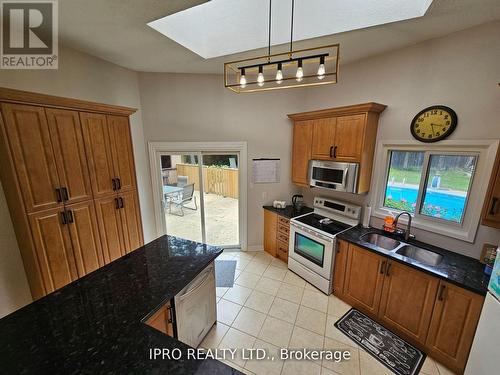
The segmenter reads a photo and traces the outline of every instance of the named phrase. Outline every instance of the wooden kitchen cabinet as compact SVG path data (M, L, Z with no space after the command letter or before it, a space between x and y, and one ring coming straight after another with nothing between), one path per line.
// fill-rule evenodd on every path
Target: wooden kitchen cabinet
M264 209L264 250L276 258L277 246L277 229L278 223L277 219L278 215L276 213L266 209Z
M124 249L126 253L130 252L143 245L142 228L138 199L135 191L121 192L118 198L120 205L120 218L124 240Z
M174 337L173 322L173 315L170 302L156 311L145 323L150 326L156 329L165 334Z
M366 103L355 105L287 115L294 122L293 131L292 164L292 183L302 186L309 186L308 176L310 160L329 160L341 162L359 163L359 169L357 193L369 192L379 116L386 106L378 103Z
M496 228L500 228L500 147L498 148L495 164L491 174L489 186L487 192L484 203L482 215L482 224L488 226Z
M292 163L292 182L298 185L308 187L309 183L308 175L309 171L309 162L311 159L311 153L313 130L313 121L296 121L293 128Z
M438 296L436 300L427 338L426 345L430 355L437 360L458 373L463 373L468 357L477 325L484 300L484 297L444 281L440 281Z
M378 316L386 326L404 334L405 338L416 344L424 345L427 336L428 328L431 317L438 288L439 280L423 272L419 271L395 261L388 261L386 266L384 282L382 290L381 301Z
M95 202L97 217L97 221L99 226L99 230L104 257L104 263L106 264L125 255L125 248L122 225L120 215L120 203L117 196L113 195L98 199Z
M386 258L361 248L352 244L349 244L344 285L344 289L343 298L351 305L356 308L374 315L378 313L382 288L385 274Z
M122 191L128 191L136 189L136 181L132 142L128 117L122 116L107 116L107 123L109 128L109 132L111 145L114 174L118 180L118 185L117 190Z
M337 243L337 247L335 257L334 267L333 284L333 292L335 296L342 296L344 291L344 284L346 269L348 255L349 243L340 239Z

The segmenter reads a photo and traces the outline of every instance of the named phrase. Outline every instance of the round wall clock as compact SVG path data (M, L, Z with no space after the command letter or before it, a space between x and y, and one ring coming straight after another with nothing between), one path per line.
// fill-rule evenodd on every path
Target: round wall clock
M434 105L426 108L419 112L413 119L410 126L411 133L415 139L424 142L436 142L444 139L450 135L455 130L457 123L457 115L451 108L440 105Z

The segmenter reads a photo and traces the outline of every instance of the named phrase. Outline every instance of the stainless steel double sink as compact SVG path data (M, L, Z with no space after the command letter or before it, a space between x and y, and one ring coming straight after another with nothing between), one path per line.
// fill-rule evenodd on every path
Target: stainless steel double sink
M431 266L436 266L440 264L443 258L441 254L405 243L384 235L376 233L367 233L360 237L361 241L371 244L380 249L400 255L414 260L420 263Z

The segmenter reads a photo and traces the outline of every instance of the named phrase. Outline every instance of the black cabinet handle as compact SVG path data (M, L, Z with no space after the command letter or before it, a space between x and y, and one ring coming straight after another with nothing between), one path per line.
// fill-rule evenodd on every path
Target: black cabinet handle
M336 154L338 146L335 146L333 149L333 158L337 158Z
M116 179L114 177L112 180L112 187L113 191L116 191L117 189Z
M58 203L62 202L61 190L58 188L55 189L56 193L57 202L60 202Z
M63 212L60 212L61 219L61 223L64 225L68 224L67 223L67 219L65 211L61 211Z
M389 272L392 264L391 262L388 262L386 272L386 276L388 277L390 276Z
M172 311L172 307L170 306L168 306L167 309L167 323L171 324L172 323L173 323Z
M496 207L498 200L498 198L497 197L493 197L492 202L489 213L489 215L494 215L496 212Z
M117 190L120 190L121 188L121 182L120 178L116 178L117 184Z
M74 222L73 217L73 215L72 210L68 210L67 212L66 210L68 221L68 223L72 223Z
M383 261L381 265L380 272L380 274L384 274L385 273L386 261Z
M333 156L333 146L331 146L329 152L329 157L332 158Z
M441 285L439 293L438 298L439 301L443 301L444 299L444 294L446 287L446 285L442 284L444 285Z
M119 197L120 208L123 208L124 206L124 201L122 197Z
M118 198L115 198L115 208L118 209L120 208L120 206Z
M61 187L63 199L64 201L68 201L69 199L68 191L66 187L63 187L62 189Z

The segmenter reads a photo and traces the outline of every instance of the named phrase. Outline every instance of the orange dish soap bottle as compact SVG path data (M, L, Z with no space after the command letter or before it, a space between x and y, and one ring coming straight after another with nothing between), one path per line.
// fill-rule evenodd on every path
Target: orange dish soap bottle
M387 232L393 233L395 231L394 224L394 217L392 216L386 216L384 220L383 230Z

